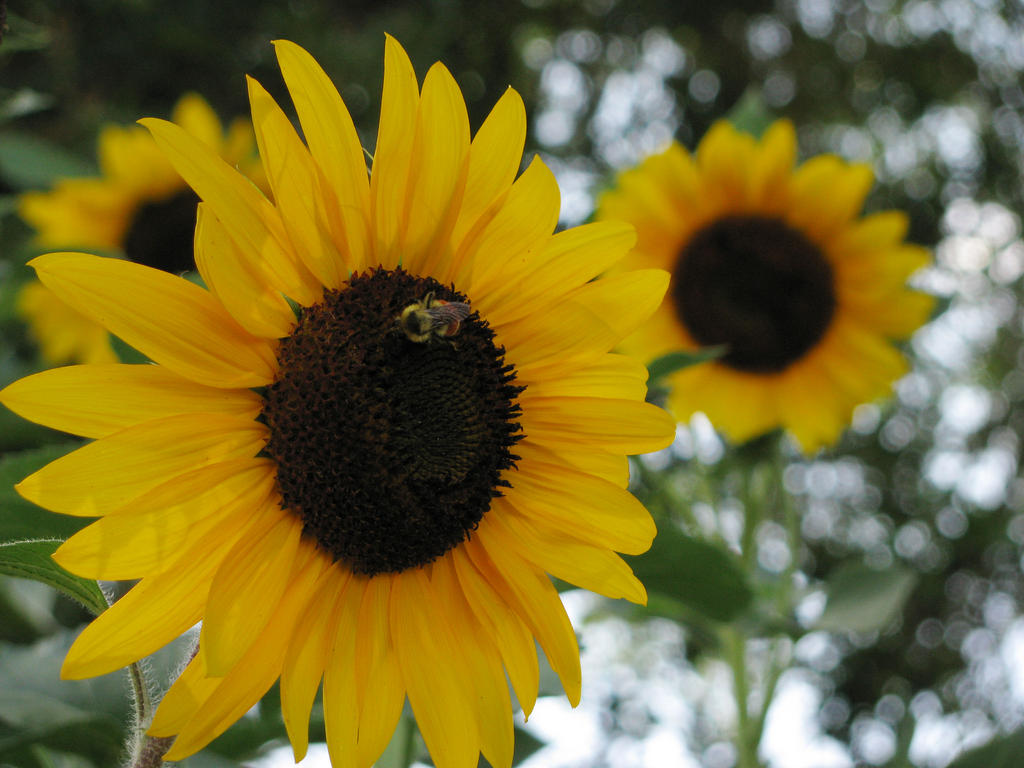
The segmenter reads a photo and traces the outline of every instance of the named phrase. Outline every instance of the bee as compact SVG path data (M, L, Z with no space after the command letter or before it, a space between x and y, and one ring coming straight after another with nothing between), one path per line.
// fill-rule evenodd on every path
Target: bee
M397 324L411 341L419 343L427 342L434 338L445 339L455 336L459 331L461 324L471 313L471 305L461 302L450 302L434 298L433 292L429 292L423 299L404 308L402 312L396 319Z

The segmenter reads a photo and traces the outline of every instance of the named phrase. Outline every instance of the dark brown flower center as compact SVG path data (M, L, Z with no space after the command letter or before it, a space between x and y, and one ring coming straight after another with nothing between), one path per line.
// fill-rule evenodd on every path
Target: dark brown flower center
M476 312L462 320L454 336L434 335L426 341L413 341L396 322L403 310L429 296L442 302L467 302L467 298L429 278L417 278L400 269L354 274L344 290L326 292L321 303L304 309L291 335L279 342L279 377L266 391L262 415L272 434L266 450L278 465L278 484L286 507L304 520L304 532L336 560L363 574L394 573L429 563L466 539L507 483L500 476L518 460L511 450L520 437L515 370L504 362L504 349L494 345L494 334Z
M124 239L123 249L130 260L175 274L195 270L193 245L198 197L189 187L165 199L141 204L136 211Z
M780 220L753 216L736 216L719 219L697 232L681 251L673 275L671 291L679 318L694 339L703 346L727 345L727 351L719 361L736 369L756 373L780 372L807 353L823 336L832 319L836 305L832 269L817 246Z

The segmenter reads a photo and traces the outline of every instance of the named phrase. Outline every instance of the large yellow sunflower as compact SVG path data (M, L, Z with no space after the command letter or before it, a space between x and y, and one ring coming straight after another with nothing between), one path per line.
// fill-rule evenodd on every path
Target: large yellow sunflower
M909 220L903 212L889 211L858 217L874 178L869 165L849 164L834 155L820 155L795 168L796 138L791 123L782 120L769 127L759 142L722 121L714 125L692 156L677 143L617 177L617 186L600 197L597 219L631 222L637 228L637 246L618 268L661 267L673 273L667 301L644 327L627 340L624 348L647 360L681 349L725 345L725 354L712 362L677 371L669 377L669 407L680 421L701 410L731 439L740 442L780 426L790 431L808 453L837 440L856 405L883 396L907 365L893 341L906 338L926 320L934 305L931 297L906 288L907 277L930 260L927 249L904 242Z
M669 283L664 270L638 270L593 281L624 255L635 239L628 224L597 223L553 235L560 201L554 177L538 158L517 178L527 122L521 98L509 88L471 141L465 103L453 78L440 63L430 69L420 89L405 51L388 37L380 126L370 174L351 119L333 84L306 51L285 41L275 47L308 147L260 84L249 81L253 121L274 204L200 140L170 122L144 120L160 148L202 199L196 233L196 263L208 288L133 262L74 253L45 254L32 262L44 285L154 360L155 365L76 365L29 376L0 392L0 401L27 418L95 440L20 482L19 493L49 510L102 518L68 540L55 555L62 566L90 578L142 580L79 636L62 668L69 679L102 674L145 656L202 620L198 653L163 699L149 733L177 738L166 759L180 759L200 749L249 709L279 677L285 722L298 760L307 750L308 715L321 679L329 750L334 766L369 766L385 749L407 696L436 766L476 766L480 752L497 768L512 760L512 710L506 674L525 713L537 696L536 637L574 705L582 683L575 635L548 574L609 596L645 602L645 590L616 552L642 553L656 532L649 514L627 490L627 454L659 449L672 440L673 419L644 400L646 373L640 363L608 351L653 313Z
M98 142L99 177L60 179L49 192L28 192L19 197L18 214L37 231L36 243L44 247L78 247L93 250L121 251L131 260L174 273L193 269L192 245L197 197L158 148L149 133L138 126L108 125L102 130ZM18 299L18 311L27 322L45 360L55 365L69 362L108 363L117 361L104 327L63 304L39 282L32 281L23 288ZM265 189L266 181L256 155L252 126L245 120L234 120L226 132L212 108L197 94L185 94L171 113L174 121Z

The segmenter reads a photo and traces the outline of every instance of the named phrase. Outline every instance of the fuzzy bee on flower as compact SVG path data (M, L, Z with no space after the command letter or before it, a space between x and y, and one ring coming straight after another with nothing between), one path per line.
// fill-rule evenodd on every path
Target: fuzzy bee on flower
M471 308L468 303L453 301L451 302L435 298L433 292L428 292L422 301L418 301L408 305L396 319L397 324L411 341L424 344L434 338L449 339L458 333L462 322L471 314Z

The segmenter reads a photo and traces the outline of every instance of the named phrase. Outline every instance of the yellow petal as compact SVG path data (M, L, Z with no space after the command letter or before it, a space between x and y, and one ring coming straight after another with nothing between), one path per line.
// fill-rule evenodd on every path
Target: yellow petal
M453 564L465 597L480 624L489 629L489 635L498 648L520 706L527 717L531 713L537 697L539 677L539 668L534 638L520 617L491 586L469 558L465 549L460 547L452 551L451 555Z
M928 320L934 310L936 302L935 297L914 291L896 291L869 299L846 300L844 310L855 313L860 324L892 339L902 339L908 337Z
M389 607L392 579L384 576L369 580L360 608L355 653L356 689L360 704L357 758L358 765L370 765L376 762L387 746L400 718L405 698L405 692L393 646L389 621Z
M330 79L309 53L293 43L281 40L274 42L278 61L312 155L333 191L332 200L340 217L346 263L351 270L362 269L367 261L369 246L368 238L369 188L365 156L349 112ZM275 200L281 201L275 190Z
M909 216L903 211L890 210L871 214L851 223L837 238L834 244L834 251L844 254L858 254L868 251L876 251L900 244L906 236L909 226Z
M211 209L243 251L262 267L275 288L304 306L314 303L321 294L320 286L290 250L288 239L276 209L248 179L230 166L214 152L171 122L148 118L140 121L150 132L160 148L181 175Z
M254 126L264 167L284 226L295 250L308 268L326 288L340 289L351 270L360 267L361 261L355 258L344 261L335 243L340 243L347 253L348 248L332 190L328 189L327 183L286 116L265 90L254 79L248 78L249 93ZM338 226L333 226L328 206L332 209Z
M516 267L522 268L528 261L530 252L542 248L548 241L557 222L560 208L560 193L554 176L539 158L535 157L526 170L512 185L508 192L489 207L469 231L460 245L456 258L456 282L465 289L470 296L486 296L496 287L502 284L504 276Z
M268 626L237 665L221 680L219 685L181 731L173 746L163 758L170 762L180 760L202 749L256 704L271 686L280 673L291 628L314 594L317 581L328 564L327 558L317 555L299 566L301 561L296 561L297 566Z
M701 141L696 152L696 159L704 179L707 196L717 202L729 206L734 210L738 207L747 208L749 197L749 171L755 157L755 142L749 134L739 133L728 121L720 120L713 125Z
M317 586L317 591L296 624L285 656L280 685L282 714L296 762L300 762L307 752L309 737L309 720L314 700L322 678L336 629L335 604L350 575L342 568L332 567L327 570Z
M636 240L633 226L619 222L595 222L560 232L547 239L543 246L526 253L522 257L506 262L490 290L476 301L476 306L493 325L505 324L534 311L543 313L551 302L551 297L562 295L585 284L606 271L624 257Z
M216 152L220 153L223 142L223 128L219 119L212 107L200 96L195 93L186 93L178 101L174 107L171 119L187 132L201 141Z
M478 530L475 536L466 543L465 548L475 566L495 590L519 615L537 639L560 680L572 707L579 703L581 687L581 674L578 647L575 634L557 592L546 575L515 552L502 548L502 543L484 531Z
M557 450L551 451L563 462L572 467L605 480L620 488L626 488L629 482L630 472L628 459L625 455L603 451L598 449L588 449L584 447L577 447L569 448L561 445ZM517 444L517 449L527 443L525 442Z
M597 359L636 328L651 315L661 302L669 282L669 274L661 270L635 270L589 283L579 288L544 309L497 328L498 341L509 350L509 357L523 375L530 366L580 366Z
M266 443L266 427L258 423L218 414L187 414L168 417L136 425L86 445L38 470L16 486L17 491L28 500L52 511L81 516L100 516L119 508L156 485L200 467L231 459L253 457Z
M592 544L628 554L639 554L648 550L656 533L653 519L641 503L628 491L607 481L568 466L551 453L523 441L515 449L522 457L517 470L505 474L512 486L506 493L508 503L538 526L548 528Z
M88 178L68 178L57 181L51 193L27 192L18 197L17 214L38 232L36 239L39 245L49 248L66 248L70 247L108 249L118 249L128 228L134 195L132 190L122 185L113 186L104 179Z
M167 570L183 549L188 549L223 523L227 515L237 518L239 509L248 514L265 501L274 485L275 475L273 465L267 459L242 459L210 465L175 478L132 501L125 507L96 521L64 542L53 555L54 559L69 571L90 578L113 580L135 579Z
M778 120L771 124L764 133L754 157L754 163L750 170L751 203L760 213L780 213L788 203L788 181L796 160L797 150L796 134L793 124L787 120Z
M805 232L813 242L824 245L828 243L836 233L840 232L861 209L874 180L870 166L863 164L849 165L837 157L830 155L821 155L810 159L795 171L791 180L792 202L785 212L786 221L799 230Z
M487 516L481 521L480 526L490 526L490 533L498 541L503 541L505 546L516 551L539 568L563 581L613 599L623 598L644 606L647 602L646 590L627 564L617 555L606 548L587 544L561 533L554 534L541 523L534 524L524 516L520 516L504 498L495 500Z
M196 266L208 288L241 326L255 336L276 340L287 335L295 324L295 316L284 297L268 283L258 266L243 253L223 225L210 210L207 203L199 203L194 244Z
M584 367L557 377L543 379L529 383L530 394L537 397L561 397L565 396L588 397L603 397L643 401L647 391L648 370L640 361L633 357L617 354L607 354Z
M912 274L932 262L931 253L925 248L911 244L898 244L892 246L871 248L842 254L833 262L834 280L840 306L851 299L867 301L905 289L906 281Z
M257 394L248 389L231 390L210 388L182 378L161 366L147 365L92 364L51 369L20 379L0 391L0 402L26 419L69 433L91 438L103 437L140 422L182 413L210 413L228 415L253 421L260 413L263 401Z
M414 274L439 274L450 257L448 239L459 212L465 186L470 142L468 117L464 101L455 80L442 64L435 62L426 75L419 103L404 206L406 225L403 241L402 264Z
M694 160L682 146L673 142L663 153L646 158L638 167L621 172L617 178L617 186L600 195L596 219L603 221L625 221L637 228L637 259L642 253L646 258L643 267L671 268L681 245L695 225L697 219L703 219L714 202L705 200L706 190Z
M381 103L381 112L370 180L370 194L372 233L375 238L373 255L368 261L368 265L379 264L387 268L394 268L400 261L400 234L404 226L404 203L414 136L411 126L415 125L419 96L415 73L406 53L394 38L387 34L385 50L384 81Z
M804 452L809 454L824 446L834 443L840 437L853 405L845 402L846 398L823 373L816 374L806 366L790 368L782 385L778 405L781 422L800 444Z
M207 674L214 676L224 676L245 653L265 626L284 590L295 559L302 527L301 518L284 512L278 522L258 539L246 537L240 540L228 554L213 580L204 617L201 639L207 654Z
M108 125L101 129L97 150L102 177L117 180L117 185L130 191L133 199L137 201L142 196L151 199L165 198L185 186L173 167L162 155L150 136L137 125Z
M267 517L264 510L252 509L248 521L240 523L231 514L226 515L210 535L183 550L169 569L163 573L145 578L83 630L68 653L60 674L66 679L81 679L107 673L148 655L171 641L200 620L212 577L224 557L238 537L265 529Z
M215 692L222 680L205 676L205 659L201 648L163 697L146 735L161 737L168 737L180 732L197 711Z
M511 185L520 167L526 132L526 114L522 99L515 90L509 87L495 105L474 137L470 149L469 166L463 202L451 239L456 249L466 233L488 206Z
M62 300L99 323L150 358L182 376L208 386L231 388L265 386L273 381L277 365L272 346L246 332L207 291L188 281L159 270L122 260L72 253L50 253L30 261L43 283Z
M451 558L443 558L435 562L431 570L430 582L455 637L460 639L458 665L463 674L464 685L473 689L474 713L479 731L481 752L493 768L510 768L513 756L513 726L511 705L508 688L499 655L492 643L491 633L478 621L461 590Z
M110 337L105 328L72 308L58 298L38 280L29 280L18 292L15 301L15 310L18 316L26 321L29 333L38 345L41 356L48 364L61 365L71 362L90 364L108 364L118 362L118 357L112 348Z
M443 610L422 569L410 569L394 577L391 601L390 621L396 656L415 717L434 763L440 768L476 768L480 751L477 719L470 698L474 689L465 687L464 672L459 663L461 653L447 621L438 621L438 616L444 616Z
M523 410L520 420L524 433L536 442L556 449L560 446L575 448L590 446L613 452L636 454L654 451L668 446L675 437L675 421L665 411L649 403L607 398L531 397L528 389L519 398Z
M324 723L332 768L355 768L357 764L357 742L359 703L356 689L354 664L358 614L367 584L367 579L353 576L348 581L336 605L335 632L325 672L323 690Z

